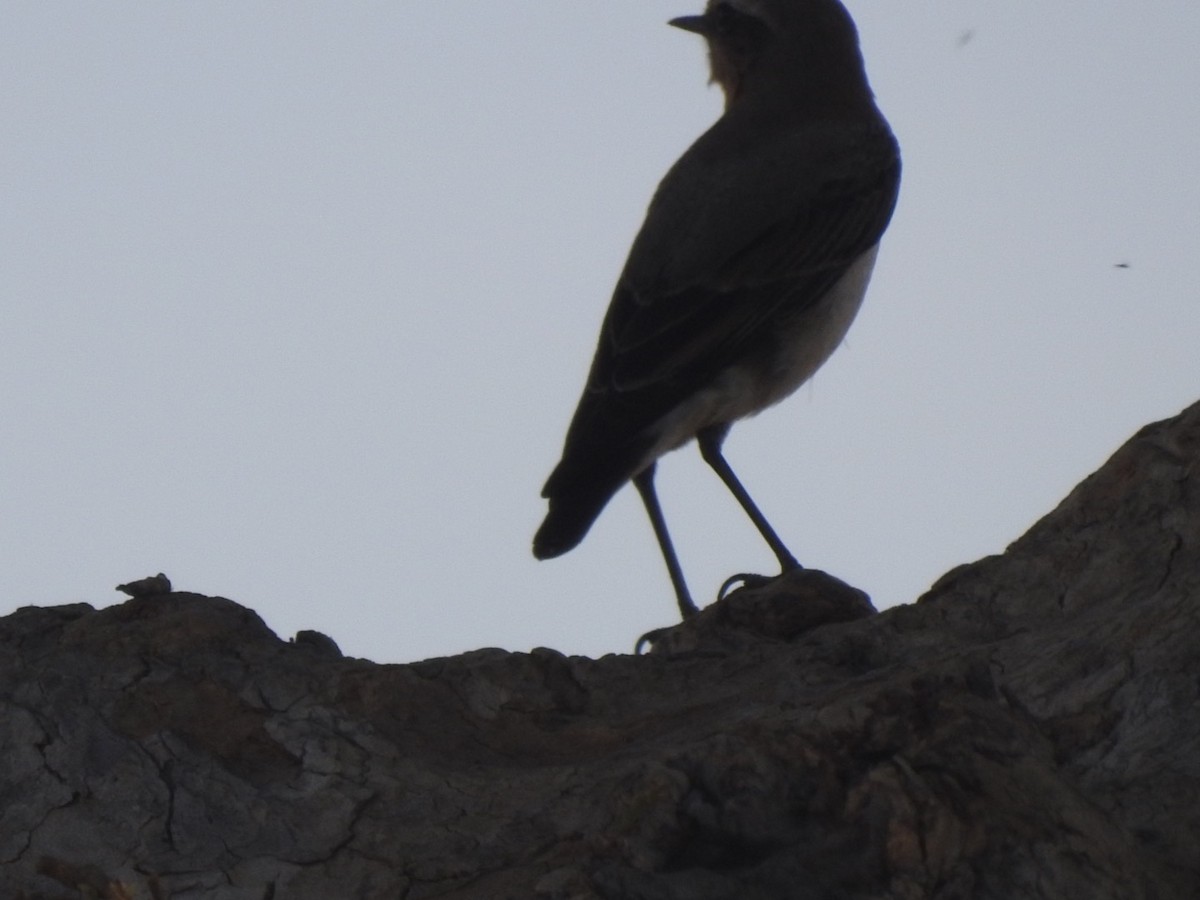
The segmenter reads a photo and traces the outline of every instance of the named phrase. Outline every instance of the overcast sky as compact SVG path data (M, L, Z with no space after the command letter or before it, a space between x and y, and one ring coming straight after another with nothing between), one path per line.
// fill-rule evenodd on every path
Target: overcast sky
M559 560L535 563L528 545L545 509L538 493L559 452L617 273L658 178L721 111L699 39L663 24L698 0L482 3L152 1L105 3L7 1L0 37L0 614L27 604L119 603L114 584L165 570L179 589L226 596L255 609L281 637L309 627L331 634L348 654L401 662L486 646L585 653L628 652L638 633L677 620L672 590L635 491L623 489L579 548ZM798 558L867 590L880 607L913 600L949 567L1001 551L1144 423L1173 414L1200 396L1200 300L1194 262L1200 247L1200 5L1193 0L854 2L870 77L905 155L902 194L860 317L834 359L789 401L735 428L725 448L730 461ZM773 570L773 557L692 446L660 464L659 491L694 595L703 603L732 572Z

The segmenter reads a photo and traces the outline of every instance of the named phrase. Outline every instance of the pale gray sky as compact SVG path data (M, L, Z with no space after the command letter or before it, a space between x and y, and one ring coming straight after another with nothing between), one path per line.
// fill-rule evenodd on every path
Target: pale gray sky
M537 564L528 545L545 508L537 493L557 457L615 278L657 179L720 112L719 91L707 87L702 42L663 23L699 9L699 0L511 4L142 0L123 3L7 2L0 37L0 472L0 613L26 604L119 603L114 584L164 570L180 589L225 595L257 610L282 637L306 627L329 632L349 654L399 662L486 646L626 653L639 633L676 620L674 597L635 492L621 492L578 550ZM1200 241L1200 7L1194 0L910 3L853 0L873 85L903 147L906 181L862 314L836 357L788 402L734 428L727 456L801 562L845 577L884 606L912 600L948 567L1002 550L1143 423L1173 414L1200 395L1200 306L1193 267ZM692 447L663 460L659 489L693 592L701 602L733 571L771 571L772 556Z

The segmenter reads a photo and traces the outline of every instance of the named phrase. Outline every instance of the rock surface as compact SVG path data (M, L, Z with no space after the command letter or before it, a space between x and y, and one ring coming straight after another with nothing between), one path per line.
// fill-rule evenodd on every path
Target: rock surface
M916 604L872 615L861 594L817 572L734 593L691 629L657 636L650 655L570 659L549 649L521 655L490 649L406 666L342 658L333 642L315 632L292 644L277 639L254 613L228 600L179 592L141 597L99 612L86 605L21 609L0 623L0 897L46 900L425 898L544 898L548 900L774 898L1056 898L1182 900L1200 895L1200 415L1200 405L1142 431L1004 554L953 570ZM794 615L798 603L816 604L819 615Z

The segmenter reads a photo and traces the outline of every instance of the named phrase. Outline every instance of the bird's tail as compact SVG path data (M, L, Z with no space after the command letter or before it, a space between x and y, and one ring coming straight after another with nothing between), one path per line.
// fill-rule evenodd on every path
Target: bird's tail
M571 550L581 542L596 519L612 497L628 479L626 472L592 481L584 486L572 485L570 490L559 489L559 485L564 479L556 478L557 472L550 479L543 493L549 500L549 512L533 539L533 555L540 560L554 558Z

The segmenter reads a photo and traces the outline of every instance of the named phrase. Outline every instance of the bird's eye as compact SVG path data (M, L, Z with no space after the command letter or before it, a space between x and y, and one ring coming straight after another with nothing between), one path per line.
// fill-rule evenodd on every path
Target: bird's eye
M729 3L722 2L716 5L710 14L711 19L717 33L724 35L728 35L737 29L738 22L742 14Z

